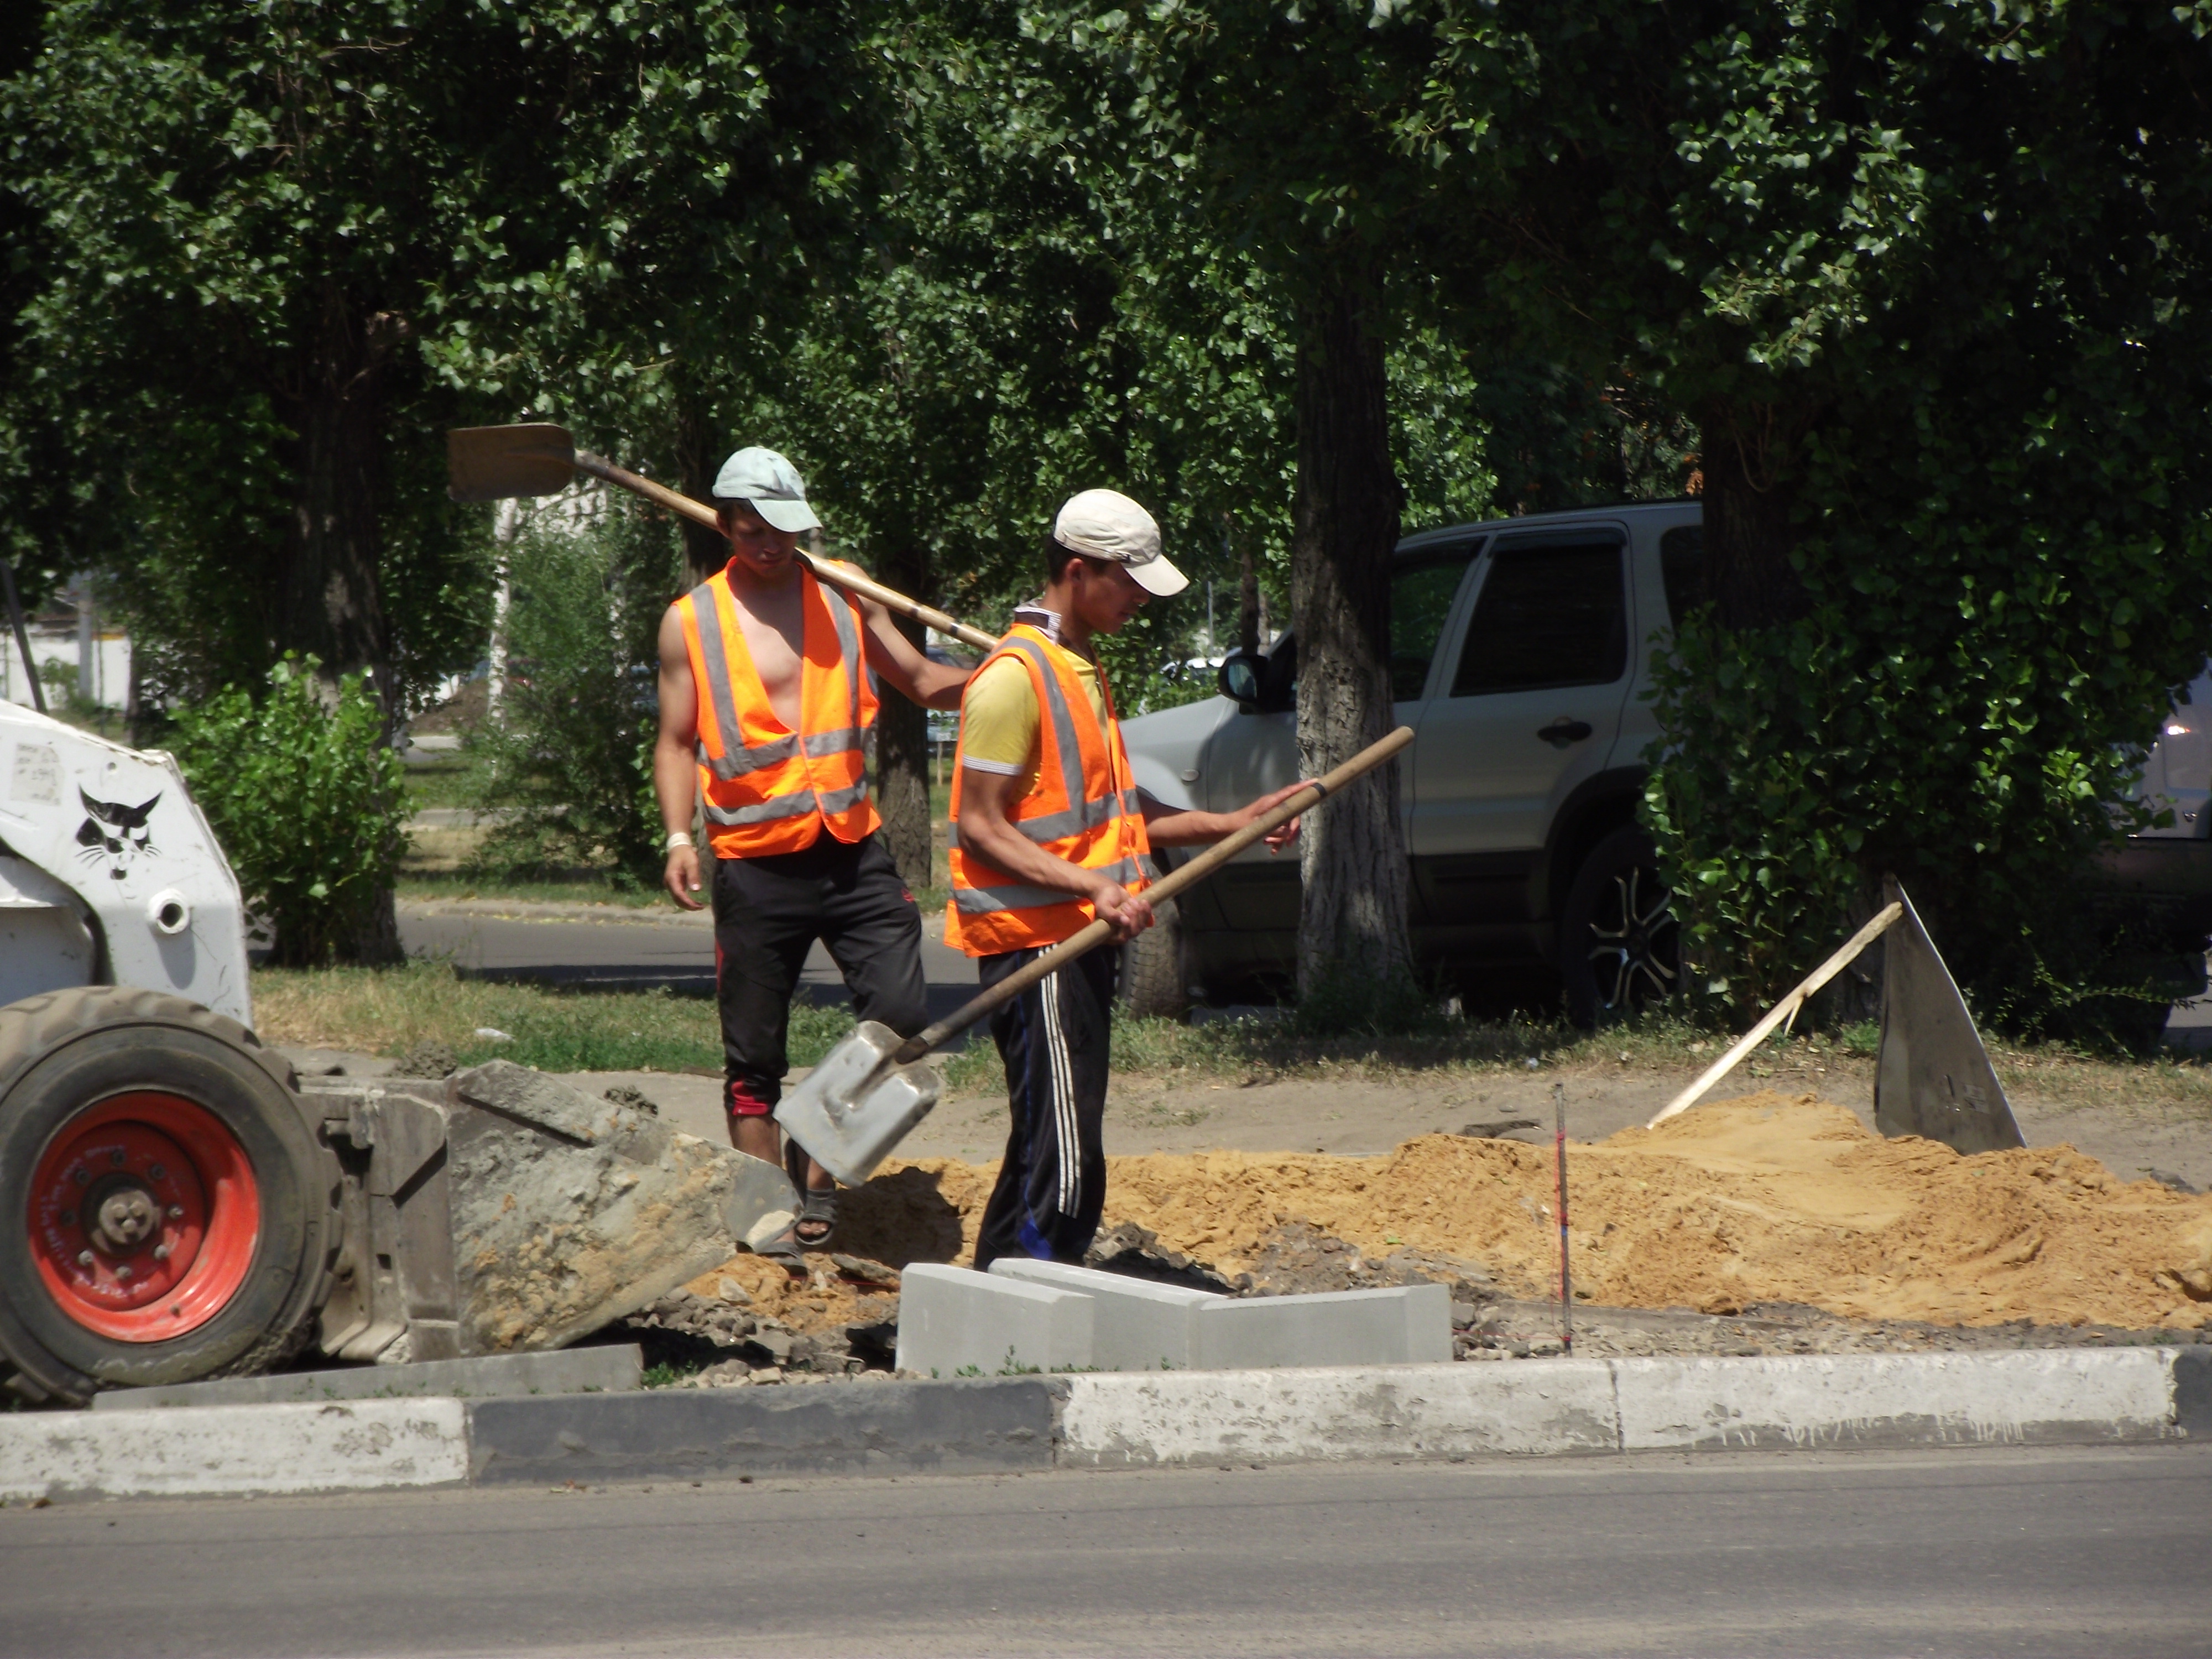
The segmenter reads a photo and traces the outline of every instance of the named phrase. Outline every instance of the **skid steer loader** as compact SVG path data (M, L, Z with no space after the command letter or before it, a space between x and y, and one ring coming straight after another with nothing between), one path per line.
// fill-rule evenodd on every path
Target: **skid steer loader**
M0 1379L25 1401L81 1403L98 1391L264 1370L311 1347L339 1359L392 1363L561 1347L642 1306L785 1224L797 1200L781 1169L667 1128L649 1113L593 1098L544 1074L499 1060L444 1080L307 1081L253 1036L244 909L237 881L172 758L112 744L29 709L0 702Z

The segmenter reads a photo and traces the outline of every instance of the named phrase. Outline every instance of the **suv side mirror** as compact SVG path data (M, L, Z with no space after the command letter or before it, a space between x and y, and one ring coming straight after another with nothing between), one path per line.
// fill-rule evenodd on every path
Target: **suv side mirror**
M1260 665L1254 658L1240 651L1227 655L1218 671L1218 682L1222 694L1243 706L1257 705L1261 691Z

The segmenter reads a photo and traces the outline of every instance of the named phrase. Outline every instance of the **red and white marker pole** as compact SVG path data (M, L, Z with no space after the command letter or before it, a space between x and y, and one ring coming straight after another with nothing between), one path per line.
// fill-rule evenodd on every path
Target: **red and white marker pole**
M1553 1091L1555 1112L1555 1145L1558 1191L1557 1194L1559 1246L1559 1291L1562 1347L1564 1354L1572 1354L1571 1286L1569 1253L1569 1220L1566 1171L1564 1085L1555 1081Z

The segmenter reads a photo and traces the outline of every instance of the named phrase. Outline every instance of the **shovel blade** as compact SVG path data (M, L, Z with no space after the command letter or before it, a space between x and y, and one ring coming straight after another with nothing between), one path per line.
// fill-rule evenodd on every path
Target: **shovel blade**
M888 1063L903 1039L879 1022L863 1022L777 1105L774 1117L814 1159L847 1186L861 1185L904 1136L929 1113L942 1094L942 1079L926 1060L896 1067Z
M479 501L551 495L567 488L575 479L574 441L568 429L553 423L530 423L449 430L449 497L456 501Z

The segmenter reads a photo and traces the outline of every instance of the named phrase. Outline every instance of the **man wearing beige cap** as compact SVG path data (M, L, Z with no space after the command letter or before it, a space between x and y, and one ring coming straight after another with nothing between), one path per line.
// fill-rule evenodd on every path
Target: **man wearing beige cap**
M1101 917L1125 940L1154 921L1141 890L1151 878L1150 847L1218 841L1296 791L1293 785L1231 815L1168 810L1136 791L1093 637L1116 632L1152 598L1176 595L1188 581L1162 555L1159 526L1141 506L1114 490L1088 489L1062 507L1046 548L1047 586L968 683L951 805L952 898L947 912L947 941L975 958L986 988ZM990 1025L1006 1072L1012 1124L996 1184L982 1218L974 1265L981 1270L1001 1255L1079 1262L1097 1226L1105 1189L1102 1121L1108 1077L1109 1027L1118 953L1098 949L1063 968L995 1012ZM1278 849L1296 834L1295 820L1268 839Z
M919 910L881 842L866 779L865 737L878 707L870 674L925 707L954 707L966 673L925 659L879 606L817 580L796 556L798 536L818 525L796 470L778 453L753 447L730 456L714 482L719 522L732 551L726 568L670 607L660 629L659 727L653 776L667 834L665 886L679 907L697 910L702 872L690 832L696 787L714 859L711 890L730 1133L738 1150L774 1163L780 1153L774 1109L786 1069L789 1008L805 960L817 939L826 945L854 995L857 1014L909 1036L927 1022ZM784 1237L763 1249L791 1264L832 1242L837 1200L833 1179L793 1146L789 1167L805 1188L801 1211Z

